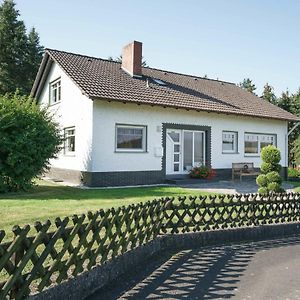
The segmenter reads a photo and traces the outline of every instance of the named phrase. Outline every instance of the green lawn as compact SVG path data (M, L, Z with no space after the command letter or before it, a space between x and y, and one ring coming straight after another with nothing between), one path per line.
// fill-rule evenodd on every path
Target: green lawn
M300 193L300 182L292 182L290 181L288 182L294 186L294 191Z
M156 198L189 195L203 195L207 193L175 187L158 186L154 187L95 189L80 189L72 187L68 187L53 183L39 180L38 185L28 192L14 193L0 195L0 229L5 230L7 234L6 239L12 237L11 228L17 224L21 226L28 224L33 224L37 220L43 221L47 219L53 220L57 217L63 217L75 214L85 213L89 211L95 211L101 208L115 207L152 200ZM295 191L300 192L300 182L291 182L295 187Z
M184 195L197 195L206 193L200 193L194 190L188 190L183 188L158 186L154 187L125 188L105 189L81 189L63 186L57 184L44 181L39 181L37 185L29 192L15 193L0 195L0 229L5 230L8 235L8 238L12 237L11 228L16 224L20 225L33 224L37 220L43 221L47 219L53 220L57 217L63 217L75 214L85 213L89 211L95 211L101 208L115 207L152 200L156 198L177 196Z

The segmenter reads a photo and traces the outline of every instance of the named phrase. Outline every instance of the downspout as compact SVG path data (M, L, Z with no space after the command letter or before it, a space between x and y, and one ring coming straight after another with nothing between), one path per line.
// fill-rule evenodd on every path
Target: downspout
M289 136L300 124L300 122L297 122L293 127L288 133L287 136Z

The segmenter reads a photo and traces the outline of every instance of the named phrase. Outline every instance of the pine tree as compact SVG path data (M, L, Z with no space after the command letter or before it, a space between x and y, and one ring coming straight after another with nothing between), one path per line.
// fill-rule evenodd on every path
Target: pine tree
M278 106L283 109L289 112L291 112L291 109L292 97L289 92L289 90L284 91L286 92L282 92L281 96L278 100Z
M26 43L27 39L25 26L23 21L18 21L19 13L15 8L15 5L13 1L5 0L0 8L0 94L3 94L7 92L14 92L18 88L22 93L22 75L24 72L24 55L26 51Z
M276 105L277 103L277 99L274 93L274 88L267 83L266 83L264 87L263 93L262 94L262 98L271 103Z
M247 90L247 91L252 93L254 94L255 89L256 91L256 87L255 85L252 81L251 79L247 78L246 78L242 81L244 82L239 83L239 86L243 89Z
M298 116L300 116L300 88L296 93L292 95L292 96L291 102L290 109L292 113Z
M15 4L13 0L5 0L0 7L0 94L13 93L18 89L21 94L29 94L37 71L37 67L40 63L41 59L42 48L39 44L39 39L38 35L34 29L30 31L29 35L26 34L26 28L24 22L19 19L20 15L19 11L15 8Z
M27 54L25 62L26 64L26 71L27 85L25 88L27 93L29 93L32 87L33 82L39 68L43 55L44 51L44 47L40 45L40 39L38 34L35 29L36 28L32 28L29 33L28 35Z
M296 115L300 115L300 91L297 92L299 93L294 94L290 94L289 90L284 91L281 96L278 100L278 106L283 109L287 111ZM289 163L293 163L295 161L295 157L294 142L299 136L300 132L300 128L298 127L289 135L288 144L289 154L288 152L289 159ZM289 122L288 129L289 131L293 127L295 123L293 122Z

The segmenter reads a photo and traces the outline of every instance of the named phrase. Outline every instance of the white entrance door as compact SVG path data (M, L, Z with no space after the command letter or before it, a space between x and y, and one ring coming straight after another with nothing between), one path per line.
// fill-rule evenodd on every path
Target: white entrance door
M174 129L169 129L167 130L166 139L166 174L181 174L182 166L182 144L181 146L182 140L182 132L183 131Z
M195 166L200 166L205 164L205 136L204 132L200 131L181 130L175 129L167 129L166 146L166 174L186 174Z

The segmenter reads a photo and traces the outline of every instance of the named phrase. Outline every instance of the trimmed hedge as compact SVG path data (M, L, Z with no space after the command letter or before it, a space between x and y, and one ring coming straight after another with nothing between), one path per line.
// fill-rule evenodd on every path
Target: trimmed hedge
M258 193L262 194L266 194L270 193L275 192L275 193L282 192L283 189L281 187L282 179L279 173L281 169L281 165L279 163L281 159L281 155L279 149L272 145L268 145L262 149L261 153L261 157L263 161L261 165L261 170L262 174L257 177L256 181L259 186Z

